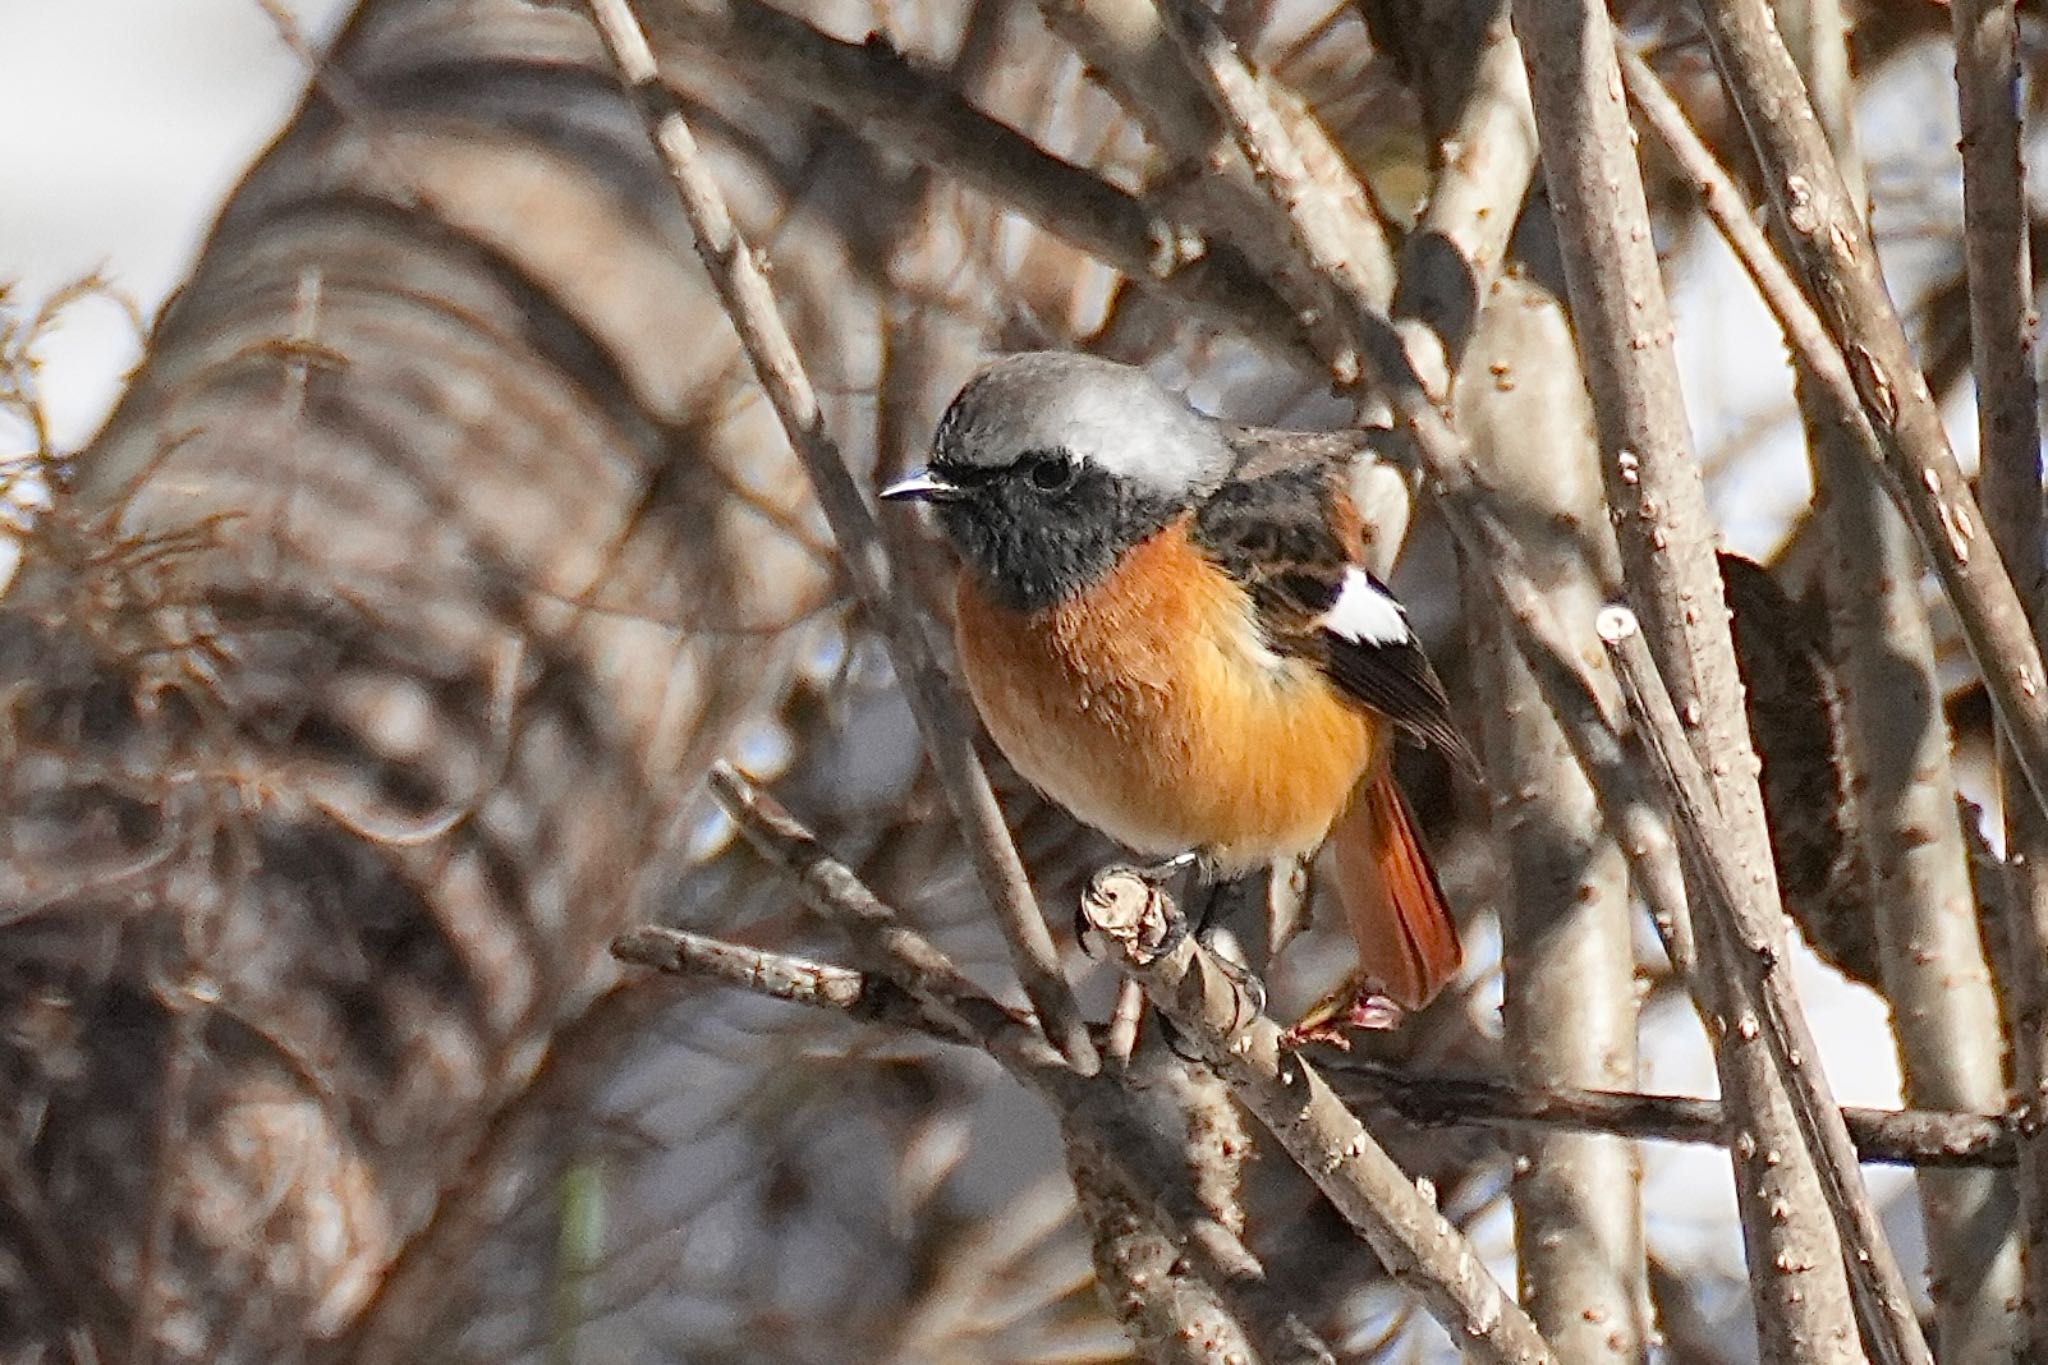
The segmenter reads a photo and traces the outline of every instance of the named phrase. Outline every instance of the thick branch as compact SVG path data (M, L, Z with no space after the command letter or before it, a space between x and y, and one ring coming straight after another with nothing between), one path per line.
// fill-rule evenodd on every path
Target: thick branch
M1791 56L1778 36L1766 0L1705 0L1700 8L1717 66L1745 123L1806 289L1840 348L1885 455L1892 490L1952 603L2018 762L2039 801L2048 802L2048 685L2023 606L1949 445L1940 414L1891 301L1858 205L1845 186Z
M1482 719L1493 834L1505 852L1513 890L1501 906L1503 1050L1516 1081L1539 1090L1578 1087L1627 1090L1636 1084L1638 1001L1628 867L1594 793L1519 654L1504 645L1498 610L1477 594L1465 604L1474 666L1489 702ZM1458 422L1485 465L1495 504L1516 534L1550 599L1578 629L1581 655L1599 650L1592 622L1613 581L1613 546L1597 533L1605 519L1590 417L1566 319L1557 299L1526 279L1501 280L1480 316L1453 394ZM1579 1365L1648 1359L1643 1240L1637 1156L1626 1144L1557 1131L1519 1135L1513 1181L1518 1276L1524 1303L1563 1359Z
M1674 335L1614 58L1614 38L1605 5L1515 0L1516 27L1524 48L1576 336L1597 418L1604 476L1629 592L1702 761L1712 754L1711 798L1724 817L1725 854L1774 896L1768 837L1702 482L1691 446L1673 347ZM1723 1092L1745 1111L1758 1143L1733 1148L1739 1207L1758 1306L1759 1341L1766 1357L1788 1360L1845 1360L1854 1353L1854 1332L1841 1272L1842 1251L1822 1211L1815 1152L1795 1157L1798 1128L1766 1057L1736 1033L1713 1034ZM1688 980L1709 1015L1724 1013L1712 924L1694 917L1706 961ZM1761 1160L1758 1149L1785 1159Z
M1633 616L1623 608L1603 611L1600 629L1654 772L1663 784L1689 873L1688 884L1694 903L1715 927L1720 962L1733 972L1738 992L1720 1024L1727 1033L1750 1039L1761 1035L1785 1084L1804 1145L1813 1155L1842 1246L1856 1250L1848 1260L1867 1350L1882 1359L1931 1365L1932 1359L1875 1206L1859 1175L1855 1150L1819 1060L1820 1053L1793 990L1776 899L1740 877L1728 851L1724 814L1717 808L1706 772L1695 756Z
M1994 543L2008 564L2039 641L2044 627L2042 460L2031 307L2033 289L2020 108L2017 20L2012 0L1960 0L1951 6L1962 131L1965 243L1983 502ZM2037 967L2004 975L2015 1094L2022 1112L2018 1182L2023 1223L2023 1296L2028 1357L2048 1360L2048 1129L2038 1119L2048 1100L2048 984ZM2000 773L2010 894L2006 932L2017 960L2035 965L2048 960L2048 815L2024 792L2025 778L2002 735Z

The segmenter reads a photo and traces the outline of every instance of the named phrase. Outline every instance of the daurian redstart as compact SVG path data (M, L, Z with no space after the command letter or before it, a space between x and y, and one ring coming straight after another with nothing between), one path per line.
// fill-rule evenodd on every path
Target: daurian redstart
M1443 687L1388 588L1363 567L1363 528L1346 486L1358 438L1235 427L1200 414L1141 370L1081 354L1027 353L999 360L965 385L937 427L931 465L883 490L884 499L926 501L962 559L955 618L963 671L985 725L1018 772L1077 816L1147 858L1194 853L1218 876L1238 876L1276 859L1311 855L1328 838L1359 965L1328 1022L1384 997L1411 1011L1429 1002L1462 960L1454 922L1389 763L1397 734L1428 742L1469 771L1476 766L1453 724Z

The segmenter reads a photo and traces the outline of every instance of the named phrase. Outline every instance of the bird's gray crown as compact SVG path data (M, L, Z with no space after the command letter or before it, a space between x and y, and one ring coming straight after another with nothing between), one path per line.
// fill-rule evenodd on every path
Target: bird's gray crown
M1089 355L1055 352L1011 354L989 366L962 388L934 435L934 459L939 466L1000 469L1030 454L1063 450L1076 459L1157 494L1175 497L1201 496L1221 483L1230 470L1234 456L1220 427L1140 369Z

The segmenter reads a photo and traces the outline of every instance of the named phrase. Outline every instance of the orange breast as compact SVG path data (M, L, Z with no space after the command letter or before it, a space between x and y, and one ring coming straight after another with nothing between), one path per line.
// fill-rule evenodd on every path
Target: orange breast
M1020 773L1083 820L1147 857L1200 849L1231 874L1285 854L1306 854L1318 847L1358 780L1384 756L1384 728L1371 714L1345 701L1310 662L1275 655L1260 640L1245 592L1191 547L1183 522L1131 551L1108 580L1075 600L1029 617L993 603L963 573L957 601L961 657L971 691L990 733Z

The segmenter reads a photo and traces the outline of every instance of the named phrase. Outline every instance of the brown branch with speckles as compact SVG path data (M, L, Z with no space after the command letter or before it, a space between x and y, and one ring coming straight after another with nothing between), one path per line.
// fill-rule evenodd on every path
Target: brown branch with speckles
M1773 865L1706 500L1679 384L1674 335L1616 63L1613 31L1605 6L1588 0L1514 0L1515 23L1524 49L1576 337L1595 411L1606 500L1615 524L1626 588L1677 709L1689 722L1686 739L1710 770L1714 804L1723 814L1724 853L1775 900ZM1823 1196L1820 1153L1808 1153L1771 1055L1734 1031L1711 1033L1722 1088L1757 1141L1731 1147L1762 1356L1778 1361L1848 1361L1856 1355L1855 1268L1847 1265ZM1716 923L1693 902L1703 966L1688 981L1709 1018L1729 1013Z
M1902 1365L1933 1365L1907 1287L1857 1164L1857 1154L1820 1062L1820 1053L1796 994L1784 942L1781 910L1772 887L1742 874L1742 864L1731 854L1726 813L1715 804L1714 788L1693 750L1637 620L1626 608L1612 607L1601 613L1600 635L1627 698L1641 751L1664 791L1686 864L1688 890L1702 925L1712 925L1717 962L1729 975L1729 989L1718 1022L1722 1034L1766 1049L1782 1079L1803 1147L1811 1153L1841 1245L1850 1249L1849 1277L1865 1348L1873 1358ZM1759 1141L1752 1130L1734 1144L1738 1148ZM1744 1113L1738 1121L1747 1130L1755 1117Z
M1864 423L1844 421L1841 405L1802 376L1797 387L1826 549L1822 573L1838 696L1847 826L1862 848L1880 967L1907 1103L1941 1109L1996 1110L2005 1105L2005 1043L1973 899L1968 850L1955 799L1957 786L1918 548L1882 481ZM1995 1172L1921 1173L1914 1182L1926 1240L1934 1335L1952 1360L2007 1360L2018 1344L2021 1292L2016 1194L2010 1179ZM1846 16L1841 0L1775 0L1779 23L1852 197L1867 204L1867 177L1855 137Z
M1912 859L1931 863L1920 875L1948 875L1950 883L1923 897L1897 887L1878 895L1879 919L1893 926L1887 990L1911 991L1921 984L1930 994L1920 1006L1894 999L1909 1059L1926 1023L1962 1014L1965 1019L1925 1042L1920 1062L1907 1070L1942 1087L1917 1101L1943 1108L1990 1104L2001 1090L1995 1046L1970 1066L1972 1048L1956 1045L1961 1037L1994 1044L1997 1033L1973 916L1954 907L1969 905L1968 883L1955 881L1966 871L1947 770L1946 732L1938 710L1913 719L1873 709L1908 704L1916 693L1927 706L1939 702L1931 677L1915 690L1896 686L1903 654L1927 657L1926 626L1913 593L1918 561L1908 544L1890 547L1907 561L1887 573L1858 565L1839 575L1849 591L1836 593L1851 614L1842 633L1847 667L1869 666L1862 687L1850 686L1850 732L1862 748L1860 772L1935 775L1914 783L1920 808L1916 814L1868 812L1855 823L1870 842L1872 866L1901 867ZM1626 49L1620 54L1628 92L1650 128L1687 173L1704 209L1759 290L1788 339L1801 372L1803 402L1822 413L1810 426L1859 452L1867 465L1843 466L1839 453L1827 462L1835 482L1860 479L1883 455L1840 353L1729 175L1648 64ZM1994 1221L1981 1213L1981 1199L1958 1188L1955 1200L1930 1203L1930 1215L1954 1202L1960 1206L1954 1218L1936 1218L1964 1241L1952 1257L1965 1270L1944 1279L1945 1290L1964 1296L1972 1280L1987 1285L1971 1327L1952 1320L1950 1338L1975 1331L2003 1314L2008 1291L1996 1283L1999 1259L1978 1245ZM1830 499L1830 521L1855 520L1854 530L1834 536L1839 549L1861 555L1886 544L1888 507L1873 507L1853 485ZM1869 585L1892 583L1895 601L1884 611ZM1925 838L1886 834L1901 818L1907 827L1935 831ZM1927 750L1918 757L1883 752L1902 744ZM1864 805L1877 793L1874 780L1858 783ZM1915 903L1920 907L1910 927L1901 917Z
M1947 439L1939 408L1918 366L1887 288L1857 203L1848 191L1766 0L1703 0L1700 10L1715 62L1746 126L1794 263L1810 298L1842 353L1884 456L1889 486L1950 601L2021 770L2038 802L2048 803L2048 686L2026 611Z
M1964 229L1982 492L1992 537L2010 569L2038 641L2048 638L2048 584L2044 584L2041 430L2031 307L2033 290L2019 85L2018 24L2013 0L1959 0L1951 6L1962 135ZM2022 1221L2023 1328L2028 1358L2048 1358L2048 1128L2039 1119L2048 1098L2048 982L2037 968L2003 974L2015 1094L2020 1110L2018 1180ZM2048 962L2048 814L2026 796L2025 779L2001 733L2000 777L2007 856L2007 932L2017 961Z

